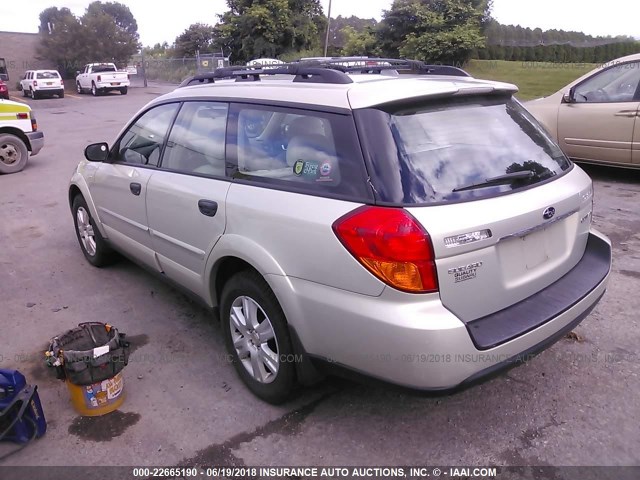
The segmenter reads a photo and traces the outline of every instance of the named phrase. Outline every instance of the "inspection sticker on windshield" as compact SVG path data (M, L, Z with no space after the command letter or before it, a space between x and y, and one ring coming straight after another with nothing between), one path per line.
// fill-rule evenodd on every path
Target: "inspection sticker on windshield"
M476 262L468 265L452 268L448 270L448 274L454 275L454 283L457 283L473 279L475 279L477 275L477 269L481 267L483 263L481 262Z

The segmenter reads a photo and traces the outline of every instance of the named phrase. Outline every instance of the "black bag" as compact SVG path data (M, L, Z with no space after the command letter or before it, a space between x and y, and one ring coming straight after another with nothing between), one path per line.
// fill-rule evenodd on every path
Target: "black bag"
M79 326L53 338L50 345L48 354L50 366L55 366L58 379L65 379L75 385L82 386L94 384L113 377L118 373L128 364L129 352L129 344L125 339L125 333L119 333L115 327L99 322L80 323ZM96 356L96 348L106 351Z

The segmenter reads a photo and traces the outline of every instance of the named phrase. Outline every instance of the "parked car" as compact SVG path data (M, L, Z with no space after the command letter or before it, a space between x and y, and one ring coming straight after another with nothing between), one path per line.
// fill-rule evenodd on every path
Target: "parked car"
M16 173L24 169L27 163L28 157L38 154L44 145L44 134L38 130L37 122L34 114L28 105L10 100L1 100L0 105L0 174Z
M640 168L640 121L637 120L640 115L640 53L612 61L597 68L571 83L551 96L526 103L526 107L545 127L569 157L579 162L601 164L629 168Z
M129 75L126 71L119 71L114 63L92 63L85 65L83 72L77 72L76 83L77 92L81 94L89 90L94 97L111 91L119 91L121 94L126 95L130 84Z
M29 96L33 99L37 99L46 96L52 96L56 95L60 98L64 98L64 83L58 71L54 70L30 70L25 72L24 76L20 82L20 88L23 92L23 96Z
M4 81L0 80L0 99L9 99L9 94L8 87Z
M567 157L515 98L516 86L470 78L464 71L423 66L424 75L349 74L314 64L294 64L289 77L262 72L240 82L218 79L230 71L195 76L195 83L153 100L137 113L112 144L90 144L70 182L69 199L79 244L86 259L95 266L108 265L117 250L219 309L225 341L240 377L254 394L274 404L287 398L296 383L308 384L326 372L347 371L422 390L445 390L463 387L551 345L582 321L605 293L611 262L610 241L591 227L593 192L591 179ZM408 63L384 61L395 69Z

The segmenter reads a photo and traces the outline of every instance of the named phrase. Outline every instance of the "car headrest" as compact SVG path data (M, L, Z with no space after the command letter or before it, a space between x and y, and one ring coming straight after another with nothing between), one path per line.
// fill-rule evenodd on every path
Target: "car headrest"
M287 132L290 139L300 135L315 135L313 134L325 135L326 133L324 128L324 124L321 118L305 116L295 120L290 124Z
M288 166L292 167L297 161L314 162L321 164L326 162L335 163L336 160L335 147L327 137L317 134L311 134L309 135L301 135L291 138L288 145L286 158Z

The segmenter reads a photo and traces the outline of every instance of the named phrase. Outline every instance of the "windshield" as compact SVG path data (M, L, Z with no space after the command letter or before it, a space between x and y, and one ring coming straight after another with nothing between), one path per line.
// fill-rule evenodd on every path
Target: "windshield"
M374 184L382 202L409 204L461 201L505 193L550 179L570 168L571 164L562 152L525 109L512 97L463 97L401 109L369 110L367 124L377 123L381 129L378 134L365 127L367 137L373 144L370 148L376 180Z

